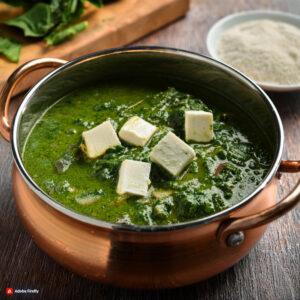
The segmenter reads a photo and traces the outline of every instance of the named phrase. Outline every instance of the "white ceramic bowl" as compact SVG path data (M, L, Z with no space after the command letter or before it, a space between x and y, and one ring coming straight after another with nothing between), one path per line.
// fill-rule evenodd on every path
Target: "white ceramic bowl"
M213 25L209 31L207 37L206 42L208 51L212 58L219 59L217 54L216 47L218 41L222 34L230 28L234 26L242 23L248 21L262 19L269 19L284 22L295 26L300 28L300 16L288 13L285 13L277 11L264 11L259 10L255 11L249 11L230 15L220 20ZM265 90L270 91L289 91L300 90L300 84L294 85L284 85L272 84L261 82L255 82Z

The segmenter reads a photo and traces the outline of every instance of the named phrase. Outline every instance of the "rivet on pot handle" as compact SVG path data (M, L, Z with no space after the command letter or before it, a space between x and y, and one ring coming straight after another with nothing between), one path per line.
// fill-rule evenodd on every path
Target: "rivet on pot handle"
M55 68L60 66L66 63L67 61L59 59L51 58L43 58L30 61L17 68L8 79L4 86L0 95L0 132L5 140L10 141L10 135L11 125L9 121L8 115L9 105L13 91L16 86L23 77L35 70L43 68Z
M224 221L219 227L217 234L217 240L225 247L235 247L239 245L243 242L244 238L243 231L261 226L266 224L280 217L285 214L297 205L300 200L300 179L296 185L293 189L284 199L277 203L273 206L259 213L250 216L237 218L230 218ZM291 173L296 172L300 172L300 161L282 161L279 168L279 172L287 172Z

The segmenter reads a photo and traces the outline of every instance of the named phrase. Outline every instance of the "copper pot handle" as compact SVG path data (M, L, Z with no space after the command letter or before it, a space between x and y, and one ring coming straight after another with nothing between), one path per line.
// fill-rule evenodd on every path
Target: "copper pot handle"
M268 223L280 217L285 214L297 205L300 200L300 179L296 185L288 195L279 202L273 206L259 213L245 217L235 218L230 218L221 223L217 232L217 239L220 244L225 247L235 247L239 245L243 242L244 238L244 230L252 229ZM279 168L279 172L290 172L288 173L300 172L300 161L282 161Z
M43 68L55 68L62 65L66 63L67 61L59 59L51 58L42 58L40 59L32 60L22 65L13 72L6 82L2 90L0 97L0 133L6 141L10 141L10 137L11 125L8 116L9 105L13 91L16 86L23 77L35 70Z

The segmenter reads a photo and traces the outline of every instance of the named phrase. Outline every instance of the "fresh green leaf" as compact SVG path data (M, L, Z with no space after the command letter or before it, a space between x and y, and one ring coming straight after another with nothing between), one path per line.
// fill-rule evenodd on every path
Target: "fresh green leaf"
M0 53L7 57L7 59L8 59L13 62L18 62L19 60L20 54L22 47L22 45L15 40L11 38L5 38L0 36Z
M51 4L50 2L52 11L53 12L59 9L60 8L61 0L51 0Z
M83 13L84 11L84 0L61 0L60 6L61 22L63 24L67 24L76 20L78 20Z
M41 37L45 35L56 25L57 21L57 16L53 13L51 5L43 3L39 3L34 5L31 9L24 13L24 14L17 17L9 20L5 22L6 25L13 26L17 27L23 30L25 36L32 37Z
M67 26L81 18L85 8L85 0L0 0L0 4L2 2L12 6L23 6L26 12L5 22L6 25L16 27L22 30L25 37L44 37L48 45L55 45L73 37L73 36L87 28L87 22L82 22L78 24L69 26ZM8 40L12 46L2 48L1 53L9 53L9 56L5 55L11 60L17 61L21 50L21 45L16 46L16 41ZM104 2L111 2L111 0L86 0L96 7L102 7Z
M46 41L48 45L55 45L60 43L66 40L71 38L78 33L86 29L88 24L86 21L70 26L58 32L52 33L45 38Z

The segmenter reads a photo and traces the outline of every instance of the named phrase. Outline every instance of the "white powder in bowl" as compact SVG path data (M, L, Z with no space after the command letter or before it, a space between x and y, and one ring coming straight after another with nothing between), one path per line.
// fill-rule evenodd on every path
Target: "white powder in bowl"
M264 19L249 21L233 27L226 31L221 37L217 45L217 53L220 60L232 66L256 81L263 83L285 85L289 85L300 84L300 29L290 24Z

